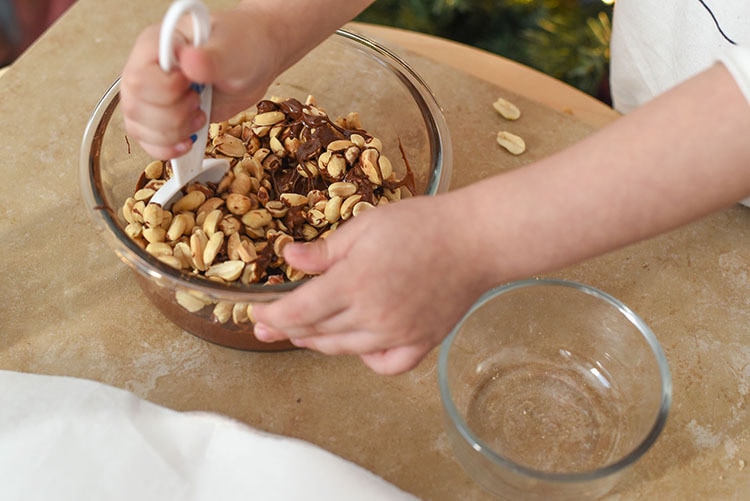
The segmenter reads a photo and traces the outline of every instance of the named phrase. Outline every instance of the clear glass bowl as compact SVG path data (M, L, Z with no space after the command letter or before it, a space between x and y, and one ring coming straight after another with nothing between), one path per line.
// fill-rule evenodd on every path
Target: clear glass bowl
M469 475L492 493L506 499L572 500L597 499L608 492L630 465L642 457L655 442L664 427L670 407L672 385L667 361L658 340L644 321L622 302L595 288L575 282L548 279L515 282L487 292L465 316L439 348L438 374L446 427L457 458Z
M339 30L277 79L268 89L267 96L293 97L303 102L311 94L332 119L354 111L358 112L365 129L380 139L398 177L404 177L406 170L401 151L415 177L416 195L431 195L447 190L452 171L452 151L448 127L441 109L430 90L419 75L399 57L382 45L346 30ZM141 172L152 159L134 142L127 139L119 103L119 78L106 92L94 110L84 134L80 163L80 180L83 198L93 218L94 225L117 255L135 271L137 281L144 293L166 317L189 333L218 344L240 349L267 351L293 348L289 343L262 343L252 335L252 322L220 323L213 318L212 306L218 302L244 305L275 300L305 281L270 285L227 286L179 271L157 260L134 243L123 231L127 223L121 211L124 201L132 195ZM176 295L185 293L199 297L208 304L195 312L188 311L177 302Z

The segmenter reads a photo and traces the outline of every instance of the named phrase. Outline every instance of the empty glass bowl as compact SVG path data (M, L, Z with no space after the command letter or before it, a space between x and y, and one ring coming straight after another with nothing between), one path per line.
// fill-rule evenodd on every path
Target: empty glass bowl
M488 490L506 499L595 499L609 492L626 468L643 456L656 440L665 424L671 401L671 379L665 355L650 328L626 305L601 291L580 283L547 279L515 282L489 291L474 305L441 346L438 365L440 391L444 406L446 426L457 458L469 475Z
M416 195L432 195L447 189L451 174L452 151L447 124L438 103L419 75L391 51L374 41L344 30L339 30L277 79L268 90L267 97L295 98L303 102L311 94L332 119L354 111L359 114L364 128L382 141L385 154L390 158L398 179L406 174L407 164L414 175ZM133 141L128 140L119 106L119 79L107 91L93 112L83 138L80 165L80 180L83 198L92 215L95 229L102 234L115 253L136 272L136 279L143 292L166 317L190 333L218 344L247 350L275 350L292 348L288 343L262 343L253 336L251 316L241 315L240 321L219 322L212 310L220 303L243 307L257 302L273 300L297 287L301 282L289 282L280 284L229 286L175 269L157 260L133 242L124 231L126 224L121 209L126 198L133 195L139 177L145 166L153 160ZM189 295L205 303L205 307L186 309L176 298Z

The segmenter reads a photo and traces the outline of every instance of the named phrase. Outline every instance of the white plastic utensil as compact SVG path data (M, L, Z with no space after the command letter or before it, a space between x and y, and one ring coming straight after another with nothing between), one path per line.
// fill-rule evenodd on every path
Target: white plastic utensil
M167 208L179 197L182 187L193 181L219 182L230 166L226 159L204 158L208 129L208 122L193 136L194 142L189 152L178 158L171 159L172 177L151 197L151 202ZM210 15L206 6L199 0L176 0L169 8L162 22L159 43L159 64L163 71L168 72L177 64L174 54L174 36L178 21L187 13L191 13L193 28L193 44L197 47L204 45L209 38L211 25ZM195 85L195 90L201 94L201 108L210 120L212 97L212 85Z

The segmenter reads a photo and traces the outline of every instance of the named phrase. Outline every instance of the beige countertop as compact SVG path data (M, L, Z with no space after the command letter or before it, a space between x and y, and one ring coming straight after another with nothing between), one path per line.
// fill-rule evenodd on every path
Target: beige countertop
M325 356L303 350L277 353L242 352L206 343L170 324L142 296L131 272L93 230L78 191L79 150L84 127L96 103L119 73L135 36L145 25L159 21L169 3L165 0L81 0L0 77L0 151L5 179L0 185L0 240L4 247L0 268L0 369L82 377L124 388L145 399L178 410L207 410L231 416L262 430L305 439L366 468L423 499L487 499L487 495L464 474L454 458L442 427L442 412L437 387L434 352L413 372L397 377L377 377L354 358ZM611 495L611 499L743 499L750 491L750 414L750 210L737 206L666 235L555 273L594 285L625 301L651 325L667 353L674 382L673 406L664 434ZM573 89L523 66L455 43L396 30L357 25L353 26L393 46L422 74L444 107L453 135L456 160L453 187L533 161L580 138L618 116L607 107ZM492 101L500 95L513 99L525 111L515 130L526 138L530 150L516 158L495 147ZM207 1L214 9L233 5L232 0Z

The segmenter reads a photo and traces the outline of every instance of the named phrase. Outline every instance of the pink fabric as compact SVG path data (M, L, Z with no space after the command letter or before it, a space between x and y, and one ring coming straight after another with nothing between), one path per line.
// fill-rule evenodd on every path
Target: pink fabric
M49 0L49 6L47 10L46 24L49 26L73 4L76 0Z
M75 3L75 0L13 0L22 36L21 44L15 48L15 54L18 55L26 49L30 45L68 8Z

